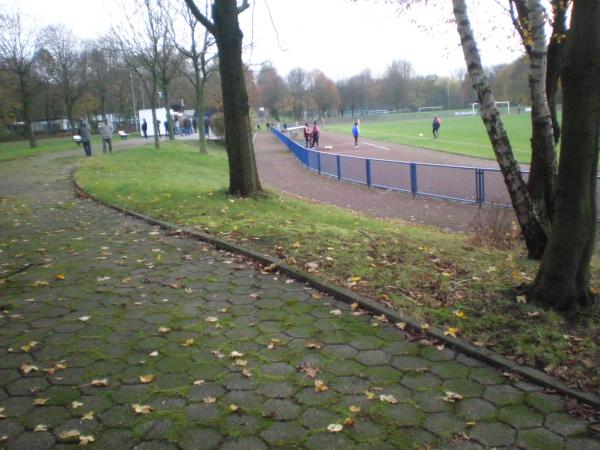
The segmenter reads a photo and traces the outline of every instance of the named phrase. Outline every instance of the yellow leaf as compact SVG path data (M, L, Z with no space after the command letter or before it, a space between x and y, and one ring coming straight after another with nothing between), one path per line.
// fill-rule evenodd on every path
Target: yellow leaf
M323 295L321 293L317 292L316 292L311 295L311 296L313 299L318 300L322 299Z
M446 402L451 403L455 403L458 401L463 400L463 396L459 394L450 391L446 391L445 393L445 397L442 399Z
M105 387L109 385L108 379L104 378L102 379L96 379L92 380L91 385L97 387Z
M305 346L306 348L313 349L320 349L322 348L322 344L319 342L315 340L310 339L306 341Z
M475 421L467 421L466 424L468 427L472 427L476 425L478 423Z
M425 331L429 329L430 327L430 325L426 323L425 323L421 325L421 329Z
M368 391L364 391L365 395L366 395L367 399L372 400L377 396L372 392L367 390Z
M327 430L334 433L341 432L343 429L343 425L339 424L331 424L327 426Z
M516 297L516 299L517 303L526 304L527 302L527 297L524 295L520 295Z
M182 347L189 347L193 345L194 343L194 339L192 338L187 338L189 339L185 339L181 344Z
M353 427L355 423L354 419L350 417L349 417L344 420L343 425L347 427Z
M361 411L361 407L356 405L351 405L349 408L350 412L355 413L357 413Z
M451 327L449 327L444 333L444 335L449 335L456 338L461 331L459 328Z
M44 424L39 424L35 426L33 431L36 432L44 432L48 431L48 426Z
M193 293L193 289L189 287L186 287L184 290L184 292L189 294Z
M36 406L42 406L46 404L49 399L50 398L37 398L33 400L33 405Z
M263 272L270 273L276 270L277 268L277 264L275 263L273 263L263 268Z
M166 334L170 332L171 331L170 328L162 326L164 327L158 327L158 332L161 334Z
M78 401L74 401L71 403L71 407L74 409L76 409L84 405L82 404L84 403L82 403Z
M132 407L136 415L147 415L154 411L154 408L148 405L134 404L133 403Z
M155 380L155 375L150 374L150 375L139 376L140 383L145 384L151 383L151 382Z
M252 373L247 368L243 368L242 370L242 374L243 376L248 378L252 377Z
M339 309L335 309L330 311L330 314L337 316L338 316L342 314L342 311Z
M216 402L216 398L212 397L207 397L203 399L203 402L207 404L211 404Z
M6 417L5 413L4 415L5 407L0 407L0 419L5 419Z
M406 327L406 323L404 322L398 322L394 325L398 328L402 330L404 330Z
M232 412L238 412L239 410L239 406L235 404L230 404L229 407L229 411Z
M205 383L205 380L201 379L198 379L193 382L194 385L201 385Z
M454 311L454 315L459 318L462 319L466 318L465 317L465 315L464 311L459 310L455 310L457 311Z
M297 241L293 243L292 242L291 247L296 249L301 247L301 246L300 242Z
M91 412L88 412L82 416L81 420L93 420L94 418L94 412L90 411Z
M323 392L329 389L329 387L321 380L315 380L315 391L318 392Z
M37 346L38 342L36 341L32 341L27 344L21 347L22 351L26 353L30 352L31 350Z
M80 438L80 434L82 434L77 430L67 430L69 431L64 431L59 434L58 437L61 442L65 443L74 442L78 442Z
M247 365L248 363L248 361L244 359L236 359L234 364L237 366L241 366L242 367Z
M240 352L236 351L232 351L229 356L231 359L240 358L244 356L244 354Z
M65 279L65 275L62 273L58 274L55 275L55 280L63 280Z
M217 322L219 319L217 317L211 316L209 316L205 318L205 321L210 322Z

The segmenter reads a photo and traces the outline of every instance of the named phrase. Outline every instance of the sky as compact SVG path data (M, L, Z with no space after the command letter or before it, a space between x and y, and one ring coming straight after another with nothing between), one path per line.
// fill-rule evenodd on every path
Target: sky
M436 74L442 76L455 75L464 69L464 61L456 30L450 21L452 14L450 0L442 0L442 7L429 6L413 9L407 14L400 14L392 0L250 0L251 7L240 16L240 22L244 35L245 61L255 67L269 60L283 77L293 68L300 67L306 70L318 69L334 80L348 78L368 68L374 77L381 76L392 61L397 59L410 61L418 75ZM2 10L12 10L17 4L24 15L39 26L63 23L82 39L93 39L107 32L112 24L122 21L121 2L132 4L131 0L0 0ZM520 55L518 40L512 34L510 20L494 0L469 0L469 4L474 28L477 33L484 66L510 62ZM172 0L176 4L185 7L183 0Z

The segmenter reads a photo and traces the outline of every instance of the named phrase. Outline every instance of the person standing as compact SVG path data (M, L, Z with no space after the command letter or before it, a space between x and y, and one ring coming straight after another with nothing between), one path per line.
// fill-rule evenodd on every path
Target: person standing
M91 127L85 118L80 118L79 123L79 135L81 136L81 140L86 156L90 157L92 154L91 141L90 143L91 135Z
M109 152L112 153L112 137L114 130L112 123L109 123L106 117L99 126L101 136L102 140L102 147L103 153L106 153L108 147Z
M312 133L310 127L306 121L305 123L304 130L305 146L306 148L310 148L311 142L311 135Z
M160 139L161 135L160 129L161 123L160 119L157 119L156 122L156 133Z
M145 118L144 117L141 127L144 138L147 139L147 131L148 125Z
M440 118L436 115L433 120L432 127L433 136L434 138L438 138L439 134L439 130L441 126L441 122Z
M359 129L358 122L355 122L355 123L352 129L352 134L354 138L354 148L356 148L358 147Z
M315 122L314 120L312 132L311 136L312 140L311 148L318 148L319 144L319 141L320 129L316 120Z

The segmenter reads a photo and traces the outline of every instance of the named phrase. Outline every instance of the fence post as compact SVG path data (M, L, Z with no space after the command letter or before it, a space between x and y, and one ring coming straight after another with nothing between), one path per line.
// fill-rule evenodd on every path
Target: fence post
M317 156L317 167L318 173L320 176L321 172L321 154L320 152L316 152Z
M416 163L410 163L410 167L411 187L411 192L415 197L418 191L417 168L417 167Z
M340 156L339 154L337 155L336 156L337 175L338 180L341 180L341 163Z
M366 182L368 187L372 186L371 185L371 160L367 158L365 161L366 161Z
M483 206L485 202L485 170L483 169L477 169L478 198L478 203L479 207Z

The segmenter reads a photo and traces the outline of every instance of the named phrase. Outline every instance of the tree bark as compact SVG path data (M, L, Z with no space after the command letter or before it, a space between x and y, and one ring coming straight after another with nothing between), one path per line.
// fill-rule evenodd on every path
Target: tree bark
M596 184L598 157L600 146L600 60L597 56L600 52L600 3L596 0L574 0L569 37L566 46L562 71L562 84L564 93L562 131L562 142L553 229L532 290L529 295L533 299L560 310L565 310L590 305L593 299L590 289L590 263L595 244L597 223Z
M225 125L225 138L228 157L230 178L229 189L229 194L244 196L253 196L262 191L258 175L252 140L252 128L250 123L248 97L244 76L244 68L242 60L242 43L243 35L239 26L237 5L235 0L216 0L212 6L212 14L214 22L214 36L218 47Z
M556 152L554 144L552 122L546 92L547 49L546 44L544 12L539 0L527 0L527 7L531 44L529 53L530 63L529 83L532 102L532 111L531 115L532 127L530 176L527 183L529 192L538 217L547 234L550 232L554 203L557 170L556 165Z
M557 113L556 97L559 83L562 52L567 36L566 15L569 0L553 0L552 4L553 12L553 26L552 33L548 47L546 86L547 98L551 116L553 129L553 136L556 145L560 140L561 130Z
M532 202L518 164L514 157L508 136L505 130L488 81L484 71L468 17L465 0L453 0L453 9L468 72L470 76L480 104L480 113L489 137L507 189L528 250L529 257L535 259L541 258L547 241L546 235L533 207Z

